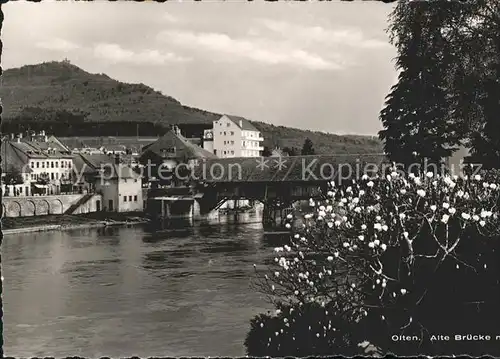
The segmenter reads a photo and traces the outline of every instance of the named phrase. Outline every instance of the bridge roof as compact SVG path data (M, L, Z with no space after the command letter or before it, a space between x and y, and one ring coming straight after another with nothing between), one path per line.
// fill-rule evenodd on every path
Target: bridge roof
M376 166L375 172L381 164L388 161L384 154L341 154L336 155L289 156L281 157L224 158L208 159L199 162L193 172L197 179L205 183L218 182L322 182L337 179L338 174L342 173L344 178L360 177L367 172L373 173Z

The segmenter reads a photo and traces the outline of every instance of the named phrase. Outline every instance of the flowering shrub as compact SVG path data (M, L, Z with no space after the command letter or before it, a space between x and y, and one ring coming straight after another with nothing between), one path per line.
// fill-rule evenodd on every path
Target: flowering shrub
M431 172L417 176L410 174L407 178L395 169L385 177L363 178L337 188L333 185L325 200L318 202L310 201L311 213L305 213L303 227L294 233L287 245L276 248L275 267L259 281L259 289L269 295L277 307L301 308L313 304L323 308L323 323L329 320L346 321L354 325L358 343L366 340L382 349L400 355L428 354L433 355L458 353L479 354L500 352L494 336L500 335L500 301L499 266L500 262L498 205L500 186L492 180L498 177L489 173L461 178L437 175ZM488 334L494 337L488 342L454 340L454 334ZM431 340L433 335L450 335L450 341ZM327 326L319 337L329 341L331 328ZM329 354L351 354L340 345L337 351ZM274 321L272 332L278 337L282 334ZM275 345L270 355L282 355ZM268 332L272 342L279 342ZM308 355L320 355L325 353L312 352ZM333 350L333 345L322 345ZM286 351L286 355L297 355Z

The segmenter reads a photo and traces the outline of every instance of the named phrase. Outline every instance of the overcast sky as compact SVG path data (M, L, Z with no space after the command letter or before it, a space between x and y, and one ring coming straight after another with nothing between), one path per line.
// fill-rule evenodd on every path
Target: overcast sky
M394 57L396 53L385 31L392 6L377 2L334 3L330 2L290 3L246 3L232 2L168 3L102 2L98 3L48 2L41 3L12 2L2 5L5 17L2 33L3 46L2 67L7 68L66 58L90 73L104 73L120 81L137 83L141 82L177 99L186 105L221 113L240 115L257 121L334 133L375 134L380 128L378 114L390 87L395 81Z

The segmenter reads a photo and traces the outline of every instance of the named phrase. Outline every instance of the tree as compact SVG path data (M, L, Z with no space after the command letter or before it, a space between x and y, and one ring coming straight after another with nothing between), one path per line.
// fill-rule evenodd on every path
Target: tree
M283 152L288 154L290 156L297 156L299 153L298 149L295 147L284 147L283 150Z
M262 156L265 157L270 157L272 154L271 150L268 148L270 147L264 146L264 150L262 152Z
M314 150L312 141L308 138L305 139L301 152L301 155L313 155L315 154L315 150Z
M429 6L419 5L406 5L397 6L393 14L392 37L398 49L397 67L400 72L397 84L392 87L380 116L384 128L378 135L384 142L385 150L391 160L408 167L412 164L422 164L425 159L434 164L440 164L442 160L450 155L464 134L458 120L452 116L450 111L451 105L444 74L452 65L452 57L441 30L444 25L443 11L429 9Z
M257 288L267 295L276 308L276 320L255 321L247 345L253 344L258 331L266 334L264 350L256 351L260 355L295 356L307 346L309 355L321 355L322 348L329 347L332 354L349 355L359 342L368 341L385 353L391 352L397 355L422 355L443 356L458 352L470 355L499 355L500 351L495 341L433 341L430 335L438 333L442 335L496 333L500 330L500 287L497 274L500 267L500 223L497 206L500 197L498 172L461 178L437 175L432 173L406 177L394 169L388 177L364 178L360 181L347 183L326 193L327 200L310 201L310 211L292 214L290 220L301 217L304 226L295 229L287 244L275 249L275 262L263 273L258 269ZM295 344L295 354L282 344L290 335L290 327L298 324L295 312L306 310L312 305L321 311L300 327L314 339ZM392 340L393 335L416 336L422 340L399 342ZM350 347L330 340L342 338L349 333Z
M478 160L497 162L488 155L483 156L487 148L494 153L500 149L493 139L488 140L493 125L489 122L488 117L497 111L492 109L493 100L485 102L485 98L500 99L500 94L488 80L496 76L492 70L500 61L499 31L500 27L500 3L495 0L480 0L464 4L459 2L443 2L437 6L431 2L399 2L391 15L389 32L391 40L398 50L397 67L401 72L398 83L392 90L380 117L384 125L384 130L380 132L380 136L385 142L386 150L391 158L405 162L416 160L413 152L424 152L438 158L447 155L446 147L460 142L472 146ZM425 84L419 83L423 72L425 75ZM414 139L407 134L412 131L417 134ZM438 124L437 131L431 131ZM478 131L482 136L474 136ZM421 98L415 99L418 94ZM433 120L431 125L429 119Z
M18 168L14 167L15 166L10 165L7 170L4 177L4 183L10 185L14 185L23 184L24 180L22 175Z

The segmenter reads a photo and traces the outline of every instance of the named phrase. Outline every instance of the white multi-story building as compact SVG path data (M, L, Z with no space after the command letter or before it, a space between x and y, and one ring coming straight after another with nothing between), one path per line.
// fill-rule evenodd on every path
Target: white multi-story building
M219 119L214 121L212 133L213 139L213 153L217 156L222 158L231 157L259 157L264 148L262 147L263 138L259 130L252 125L250 121L242 117L229 115L224 115Z

